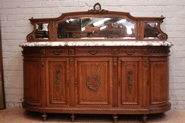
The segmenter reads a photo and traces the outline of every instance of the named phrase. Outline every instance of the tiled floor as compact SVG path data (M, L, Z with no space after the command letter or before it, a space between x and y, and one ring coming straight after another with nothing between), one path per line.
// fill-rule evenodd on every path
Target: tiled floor
M9 108L4 110L0 110L0 123L43 123L41 116L43 114L38 113L25 111L25 110L20 107L21 108ZM185 123L185 110L171 110L169 111L161 114L149 115L147 119L147 123ZM113 123L113 120L112 115L75 115L75 123ZM52 123L71 123L70 114L48 114L47 121L45 122ZM118 115L118 123L142 123L142 116L140 115Z

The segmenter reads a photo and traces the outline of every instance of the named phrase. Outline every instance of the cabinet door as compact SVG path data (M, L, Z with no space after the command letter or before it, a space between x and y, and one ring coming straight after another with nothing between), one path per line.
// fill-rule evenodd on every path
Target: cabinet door
M68 79L69 73L69 60L66 58L51 58L53 59L48 58L47 60L46 58L46 69L47 85L47 102L48 106L64 106L68 105L69 93L68 89L69 83L69 77Z
M97 107L98 106L104 106L102 107L110 106L112 102L111 103L112 97L112 72L111 74L112 68L112 59L110 58L103 58L97 57L99 58L93 57L95 58L90 57L92 58L77 58L75 62L76 63L75 74L75 79L76 77L75 83L76 87L75 91L76 97L76 105L79 106L93 107L93 106Z
M168 98L169 94L169 87L168 76L169 78L168 71L168 63L167 58L150 58L150 76L151 80L150 89L151 93L150 91L150 100L151 104L163 104L168 102L169 96Z
M41 100L40 95L41 95L40 82L40 60L37 58L24 58L24 102L28 104L35 105L40 105Z
M126 58L119 58L118 65L118 84L119 88L118 95L118 105L121 107L131 107L129 106L136 107L140 107L140 92L142 76L141 59L140 57L133 58L129 57L124 57Z

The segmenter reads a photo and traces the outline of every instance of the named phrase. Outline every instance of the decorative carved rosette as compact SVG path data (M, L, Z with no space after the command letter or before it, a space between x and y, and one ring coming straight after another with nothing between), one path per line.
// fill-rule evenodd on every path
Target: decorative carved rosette
M59 55L63 52L60 50L53 50L53 52L55 55Z
M69 49L69 55L74 55L75 53L74 49Z
M92 55L94 55L98 53L98 50L89 50L89 53Z
M168 36L166 35L168 34L160 33L158 36L159 39L164 41L167 40Z
M31 42L35 40L35 36L33 34L29 34L27 37L28 42Z

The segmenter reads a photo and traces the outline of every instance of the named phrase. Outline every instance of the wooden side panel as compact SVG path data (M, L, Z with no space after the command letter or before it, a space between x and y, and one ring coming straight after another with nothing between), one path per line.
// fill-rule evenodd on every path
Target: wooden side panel
M120 58L119 61L118 70L119 68L119 81L118 79L119 84L118 105L121 106L126 106L132 105L139 106L140 104L140 91L141 81L140 81L142 76L141 75L141 58Z
M76 77L76 95L76 105L81 106L85 105L86 106L94 106L96 107L97 105L101 106L109 106L113 103L111 102L112 98L112 80L111 67L112 69L111 63L112 65L112 59L110 58L77 58L76 61L76 71L75 69Z
M24 102L31 105L40 105L41 95L40 97L41 93L40 78L40 62L39 62L40 60L36 58L25 58L24 61Z
M159 59L161 58L154 59L156 58L151 58L150 61L151 70L150 73L151 81L150 92L151 90L150 94L150 98L151 104L158 104L167 103L169 99L169 87L168 76L169 78L168 71L169 73L168 67L168 63L167 59L163 58Z
M47 73L47 90L48 88L47 101L49 106L64 106L68 105L69 93L68 88L69 84L68 73L69 70L68 69L69 64L68 59L62 58L58 59L48 59L47 62L48 65L46 65Z

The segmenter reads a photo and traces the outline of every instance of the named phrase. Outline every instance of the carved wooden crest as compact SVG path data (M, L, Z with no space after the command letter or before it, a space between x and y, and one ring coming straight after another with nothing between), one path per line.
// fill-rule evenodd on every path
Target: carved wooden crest
M108 12L108 10L101 9L101 7L100 3L96 2L98 3L94 4L93 9L89 10L88 11L88 12L96 14L102 14Z

